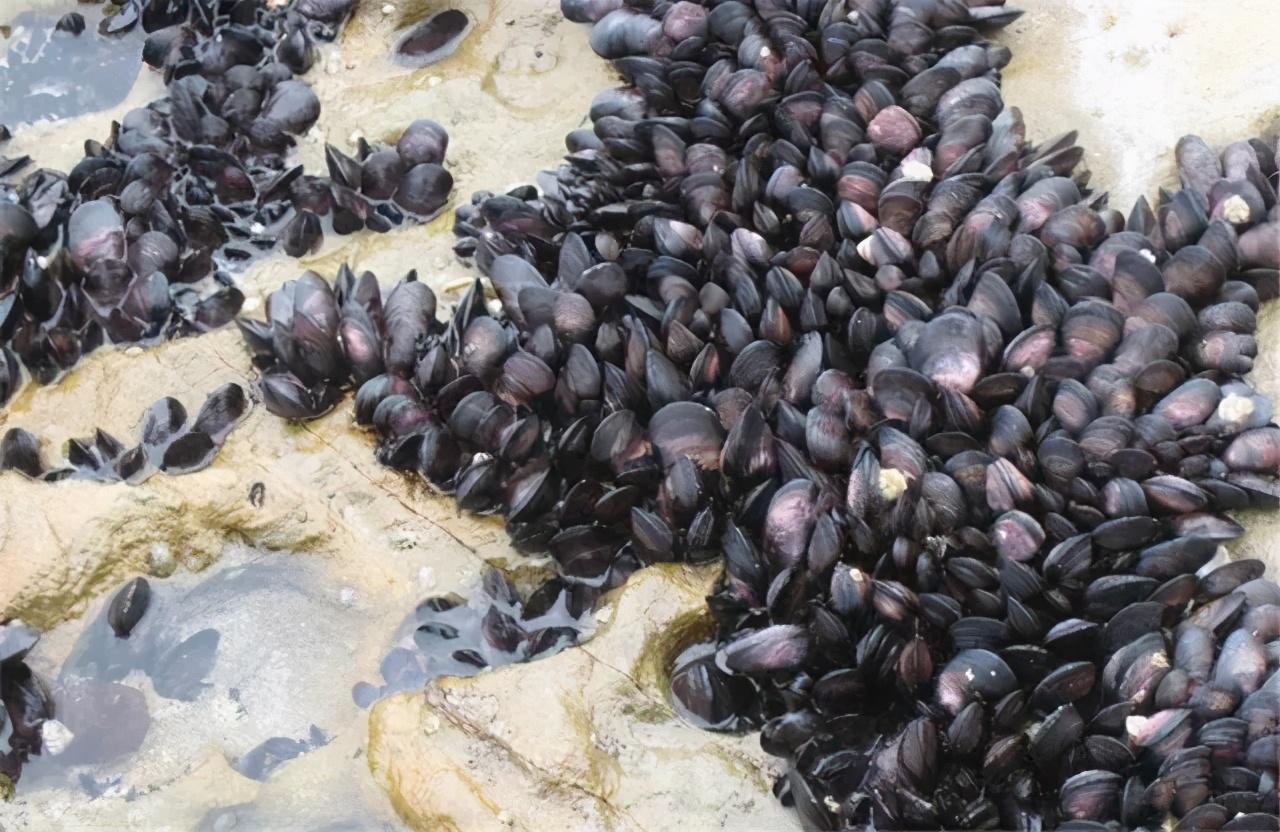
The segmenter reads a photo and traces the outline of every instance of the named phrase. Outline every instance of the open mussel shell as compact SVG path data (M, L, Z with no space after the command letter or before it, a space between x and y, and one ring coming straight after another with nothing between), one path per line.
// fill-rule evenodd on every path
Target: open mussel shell
M446 59L454 54L474 24L466 13L455 9L446 9L435 14L410 28L401 35L393 47L393 52L398 62L416 68L426 67Z

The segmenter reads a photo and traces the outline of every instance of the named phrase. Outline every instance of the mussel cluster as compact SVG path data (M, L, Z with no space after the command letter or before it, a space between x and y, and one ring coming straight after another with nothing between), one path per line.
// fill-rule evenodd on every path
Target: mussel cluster
M479 595L467 601L455 595L438 596L425 600L415 611L416 627L413 637L414 645L424 654L428 679L443 675L465 676L486 668L556 653L564 647L575 643L586 625L584 620L591 608L580 602L562 581L546 582L526 598L507 577L497 570L490 569L484 577Z
M361 387L370 381L390 385L396 382L411 390L405 379L413 374L420 345L440 326L435 319L437 300L433 291L412 272L390 291L384 303L376 276L366 271L359 278L344 264L333 285L314 272L306 272L267 297L265 321L243 318L236 320L256 366L265 372L259 384L263 404L270 413L289 419L304 420L323 416L339 401L344 390ZM412 433L423 419L416 414L405 414L406 432ZM358 411L361 424L371 424L372 411Z
M984 35L1018 17L999 0L731 0L715 3L564 0L566 16L594 24L589 43L627 82L593 101L590 127L568 135L566 165L506 194L479 193L456 213L457 250L489 276L497 304L477 279L442 323L434 293L412 272L383 298L375 276L343 268L332 284L310 271L268 298L266 321L237 321L259 369L264 406L286 419L318 418L354 388L357 421L378 431L378 459L452 493L463 510L501 513L517 548L551 555L559 576L534 596L579 615L634 571L655 562L724 560L724 576L709 602L717 636L680 656L670 682L679 710L713 730L762 729L762 745L789 763L775 790L809 829L1279 829L1280 590L1257 560L1231 560L1223 547L1244 532L1229 512L1280 506L1280 437L1271 402L1248 385L1259 305L1280 293L1276 148L1257 138L1215 151L1189 136L1175 150L1182 188L1123 216L1089 188L1073 134L1032 146L1018 109L1003 106L999 75L1011 55ZM166 67L171 99L115 137L112 159L131 132L145 158L156 135L175 135L208 200L152 198L134 230L178 228L195 207L238 228L282 225L291 250L309 251L327 205L335 230L383 227L407 182L437 211L447 197L443 130L418 122L394 150L362 147L358 161L329 148L330 182L282 170L274 140L302 129L295 87L275 117L272 102L307 54L306 0L279 14L242 2L225 8L224 26L285 32L267 58L238 34L217 40L218 72L207 69L197 23L161 29L149 41L149 59ZM33 239L66 221L66 253L39 257L81 270L52 307L87 308L99 263L118 262L137 214L124 207L124 167L94 162L82 176L23 190L1 218ZM476 640L507 656L539 653L496 582ZM459 631L443 601L427 608L425 641L450 640ZM27 243L4 231L27 318ZM271 93L226 78L257 62ZM476 647L449 652L450 661L478 667ZM237 250L229 235L206 249Z
M24 660L39 638L38 632L18 621L10 621L0 626L0 734L7 738L8 750L0 754L0 800L7 800L12 794L13 786L19 778L22 766L32 754L39 754L43 747L43 725L54 717L55 707L53 698L45 682L34 673Z
M0 472L10 470L47 481L73 479L140 484L159 470L171 476L201 471L212 463L229 433L248 414L251 404L244 388L230 382L210 393L193 421L189 421L185 407L175 398L165 397L149 407L142 417L138 444L128 449L116 437L98 428L92 437L74 439L67 443L67 461L50 469L42 459L39 437L22 428L10 428L0 442Z
M810 829L1277 828L1277 721L1280 717L1280 591L1255 560L1230 561L1221 547L1244 532L1228 512L1280 505L1280 436L1269 401L1240 379L1253 366L1257 307L1277 294L1276 149L1256 139L1215 151L1193 136L1176 149L1182 189L1122 215L1089 188L1072 135L1031 146L1018 110L1004 108L998 80L1010 53L982 36L1018 15L997 3L950 0L729 0L719 3L565 4L570 17L595 21L590 43L628 82L595 98L591 128L569 134L567 164L506 195L479 193L457 212L458 250L489 276L499 304L490 308L477 281L441 325L434 295L411 275L379 305L375 279L343 271L334 289L310 274L272 300L269 323L244 326L251 349L278 372L263 379L269 408L300 419L324 412L345 383L357 388L356 419L379 430L379 459L452 491L465 510L501 513L518 548L552 555L562 583L587 600L654 561L724 559L725 577L708 603L719 630L713 643L686 651L672 674L678 707L713 729L761 728L764 747L790 764L776 791Z
M305 175L302 166L286 164L295 136L309 131L320 114L320 99L297 77L312 67L316 41L333 37L355 0L301 0L279 9L261 0L131 0L103 21L103 32L120 32L139 23L148 32L143 59L164 74L167 96L126 113L106 143L86 141L84 159L67 174L41 168L16 185L0 184L0 405L7 401L21 382L23 365L42 384L53 380L91 350L104 343L142 342L207 331L231 321L245 300L228 271L279 244L292 257L317 250L325 230L345 235L366 228L384 232L407 220L428 218L445 205L453 182L441 165L448 139L441 126L426 120L410 125L394 150L361 142L358 161L328 148L329 178ZM2 163L6 173L26 163L24 158Z

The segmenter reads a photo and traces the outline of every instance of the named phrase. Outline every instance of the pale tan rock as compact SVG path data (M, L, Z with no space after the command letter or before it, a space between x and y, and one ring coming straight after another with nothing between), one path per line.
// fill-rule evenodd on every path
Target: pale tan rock
M640 572L610 600L611 614L591 642L543 661L507 667L463 680L440 680L423 695L403 695L380 703L371 714L369 760L376 779L386 788L399 815L415 830L589 829L654 830L674 828L675 819L688 829L794 829L799 823L768 794L781 762L763 753L755 736L736 737L696 730L676 716L666 697L666 675L677 652L706 635L705 598L715 579L713 570L664 565Z
M1264 134L1274 137L1280 125L1280 110L1265 84L1258 83L1280 43L1280 6L1268 0L1236 0L1209 8L1197 0L1128 3L1079 0L1013 0L1008 4L1025 10L1025 15L1001 33L999 40L1013 51L1013 60L1002 74L1005 103L1020 108L1026 119L1028 141L1041 142L1068 131L1079 131L1078 142L1085 150L1084 164L1093 171L1091 186L1111 193L1110 205L1127 214L1136 198L1145 194L1154 206L1158 186L1177 186L1173 149L1180 136L1195 132L1217 150L1229 142Z
M431 552L430 563L445 591L460 590L467 576L480 574L486 557L504 562L511 549L497 546L501 529L490 521L458 516L453 507L415 482L380 466L372 455L373 437L354 425L349 400L326 418L304 425L289 425L258 406L231 435L213 465L202 473L175 477L158 474L140 486L72 481L36 483L16 475L0 476L0 561L7 579L0 583L0 615L20 618L44 629L77 613L80 603L136 573L166 574L175 566L199 571L215 560L227 542L242 542L257 548L338 554L351 580L368 589L392 579L402 550L419 548ZM100 426L127 443L136 437L136 421L150 402L167 393L182 401L193 418L206 393L229 380L250 387L256 377L234 329L199 338L173 342L134 357L112 350L93 356L60 386L29 388L0 421L0 429L23 426L42 437L46 460L59 458L65 441ZM266 495L261 508L251 504L248 491L260 481ZM401 604L415 589L402 579Z

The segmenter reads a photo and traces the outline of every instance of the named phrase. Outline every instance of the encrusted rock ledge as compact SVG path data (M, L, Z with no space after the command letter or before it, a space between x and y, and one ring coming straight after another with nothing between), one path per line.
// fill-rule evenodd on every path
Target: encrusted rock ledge
M511 549L496 544L499 530L481 519L447 514L442 502L377 464L364 433L353 428L349 402L327 418L302 426L290 426L257 407L231 435L211 468L190 476L155 476L141 487L80 481L34 482L12 473L0 477L0 614L46 629L81 613L85 603L133 574L167 575L177 567L196 572L215 562L229 541L263 549L335 554L335 568L356 585L383 592L396 618L418 600L417 572L427 563L444 591L458 590L468 574L479 574L486 558L503 562ZM166 392L193 409L209 390L229 381L249 386L255 375L234 331L223 331L199 339L175 342L150 351L110 351L93 356L59 387L30 388L0 423L7 427L26 427L42 438L48 456L57 456L65 440L101 427L116 436L131 437L144 406ZM250 497L261 482L261 499Z
M768 793L778 762L764 754L755 735L737 737L700 731L679 720L666 699L665 675L673 657L705 628L705 600L717 573L670 564L638 572L604 609L599 629L592 641L543 661L506 667L468 679L445 679L429 686L425 694L400 695L377 704L370 718L369 765L403 820L416 830L565 829L657 830L670 828L676 816L689 829L795 829L796 819Z

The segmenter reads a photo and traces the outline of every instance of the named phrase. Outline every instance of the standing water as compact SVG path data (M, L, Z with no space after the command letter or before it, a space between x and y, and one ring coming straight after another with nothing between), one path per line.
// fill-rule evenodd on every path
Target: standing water
M365 712L351 701L349 690L360 650L373 639L370 597L335 581L323 559L305 554L272 554L231 546L217 565L200 574L179 572L166 579L150 579L150 605L127 638L119 638L109 623L110 596L99 599L79 618L47 632L26 663L50 683L58 722L44 725L45 750L24 768L16 802L17 820L39 827L37 819L59 817L109 825L132 818L196 829L400 829L360 760ZM178 806L173 798L182 792L188 797Z

